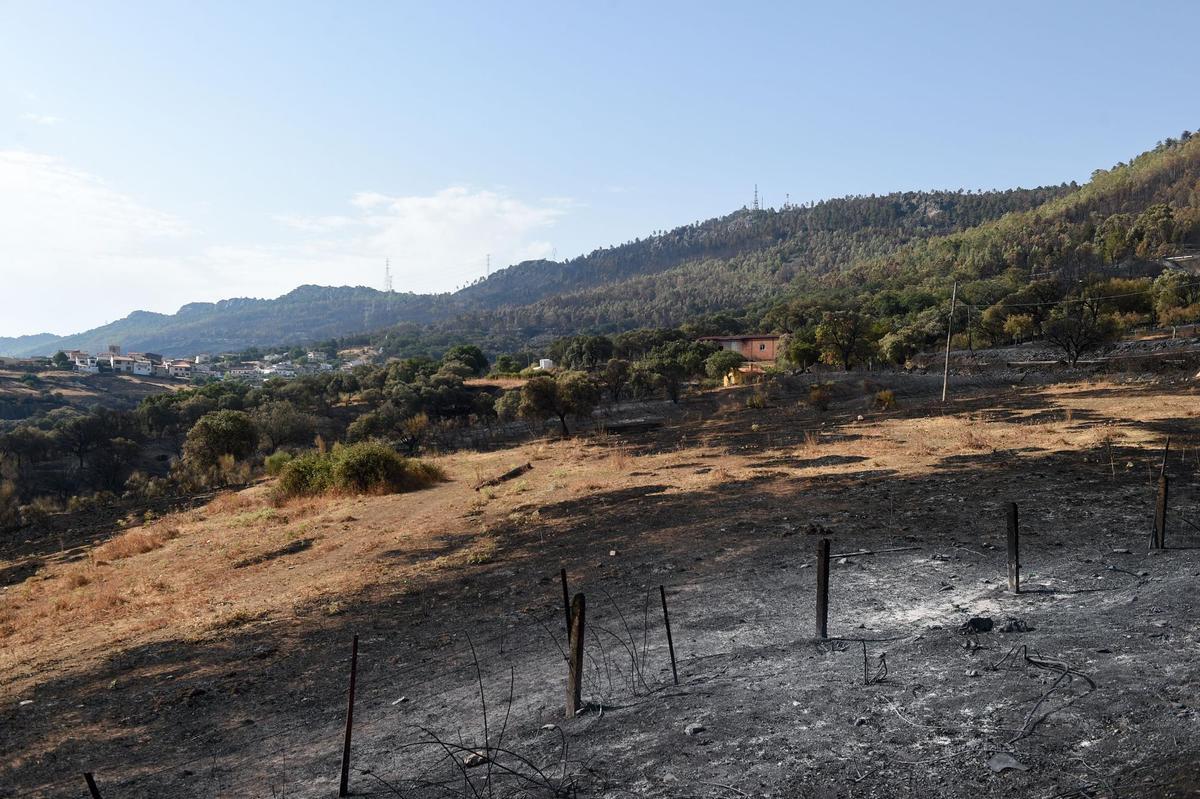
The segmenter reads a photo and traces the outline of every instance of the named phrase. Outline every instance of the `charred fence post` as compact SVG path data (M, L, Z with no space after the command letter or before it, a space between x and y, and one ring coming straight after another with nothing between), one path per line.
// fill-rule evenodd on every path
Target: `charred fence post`
M1014 502L1006 502L1007 524L1008 587L1013 594L1020 593L1019 523L1018 506Z
M349 684L349 691L344 742L341 765L339 797L345 797L349 795L349 772L353 719L355 696L358 647L358 637L356 633L353 637Z
M1152 545L1153 549L1165 549L1166 526L1167 522L1168 477L1163 473L1159 478L1158 483Z
M829 586L830 552L830 539L824 538L818 542L817 553L816 598L816 636L822 639L827 638Z
M679 685L676 663L676 660L668 611L665 591L665 587L660 584L660 595L664 619L666 634L669 650L674 684Z
M90 795L92 799L103 799L97 785L91 772L85 772L83 775Z
M569 638L568 677L565 715L569 719L574 717L582 707L583 647L585 628L585 595L581 593L575 595L571 607L571 620Z

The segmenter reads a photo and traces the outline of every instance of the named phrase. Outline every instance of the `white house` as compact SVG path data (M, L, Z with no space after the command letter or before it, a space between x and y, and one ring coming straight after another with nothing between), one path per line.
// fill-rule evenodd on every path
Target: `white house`
M94 374L99 372L98 359L85 353L77 353L74 358L74 367L75 371Z

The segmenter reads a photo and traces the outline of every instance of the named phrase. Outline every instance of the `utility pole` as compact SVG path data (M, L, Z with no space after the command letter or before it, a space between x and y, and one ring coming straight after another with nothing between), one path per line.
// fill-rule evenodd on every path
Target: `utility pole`
M948 325L945 354L942 402L946 402L947 396L950 348L951 342L954 314L956 303L957 281L953 283L952 296L952 300Z

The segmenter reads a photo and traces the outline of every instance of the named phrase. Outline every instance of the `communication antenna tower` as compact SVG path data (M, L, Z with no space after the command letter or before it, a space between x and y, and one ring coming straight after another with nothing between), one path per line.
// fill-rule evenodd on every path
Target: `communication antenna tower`
M757 184L754 184L754 189L753 210L759 210L759 198Z
M387 293L393 293L393 282L392 275L390 271L390 258L385 259L385 270L384 291Z
M486 256L486 276L490 276L490 252Z

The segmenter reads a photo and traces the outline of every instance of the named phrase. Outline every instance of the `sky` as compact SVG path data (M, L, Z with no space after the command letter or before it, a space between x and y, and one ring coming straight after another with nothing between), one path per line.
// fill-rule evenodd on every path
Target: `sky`
M984 189L1078 181L1200 124L1200 91L1191 57L1200 8L1196 2L814 3L790 2L301 2L0 0L0 336L78 332L142 309L170 313L189 302L245 296L275 297L305 283L382 287L388 258L397 291L451 291L495 269L528 258L566 258L750 205L756 183L764 205L911 189Z

